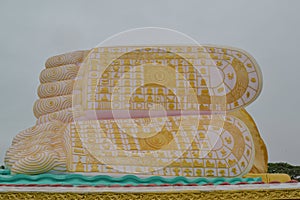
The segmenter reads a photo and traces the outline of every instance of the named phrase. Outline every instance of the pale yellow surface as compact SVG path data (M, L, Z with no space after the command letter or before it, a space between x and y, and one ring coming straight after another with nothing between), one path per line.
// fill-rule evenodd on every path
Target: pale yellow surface
M276 182L280 182L284 183L290 181L291 181L291 179L289 175L287 174L273 173L275 174L265 173L261 173L257 174L253 173L249 173L244 176L246 178L250 178L261 177L263 182L268 183L276 181Z
M261 75L255 60L245 52L236 49L219 47L180 47L160 47L161 52L149 47L136 50L129 47L110 47L69 53L49 58L46 63L46 68L41 73L40 78L41 84L38 89L39 98L34 105L34 113L37 118L37 125L19 133L14 139L11 147L7 152L5 161L14 173L38 174L50 171L73 172L91 172L116 174L148 172L148 175L197 177L202 176L224 176L229 177L240 176L250 171L254 173L267 172L267 151L253 120L243 107L254 101L261 91ZM227 116L214 114L182 116L182 117L153 118L151 126L148 126L149 120L140 118L134 121L119 120L118 125L115 120L95 119L76 122L77 117L88 115L89 111L99 111L101 117L101 111L113 110L122 111L128 108L134 112L148 110L153 103L159 105L155 110L178 111L228 111ZM155 130L164 122L168 122L164 129L160 131ZM187 122L197 122L198 127L193 128ZM184 122L182 128L178 128L180 122ZM129 127L120 127L120 123ZM109 102L120 102L113 105ZM83 78L74 80L78 76ZM111 88L118 88L117 92ZM99 63L96 58L101 58ZM76 106L81 106L79 111ZM129 102L128 107L125 100Z

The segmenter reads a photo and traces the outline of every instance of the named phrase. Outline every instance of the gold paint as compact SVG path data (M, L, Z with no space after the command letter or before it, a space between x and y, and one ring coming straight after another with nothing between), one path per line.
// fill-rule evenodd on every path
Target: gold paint
M135 96L131 104L146 102L156 102L158 96L165 96L161 104L166 110L176 110L181 106L171 90L162 91L162 87L152 83L166 84L173 88L178 89L180 96L185 96L183 77L175 78L177 71L188 76L188 82L194 91L201 89L197 99L202 111L210 111L213 107L212 97L216 102L220 102L224 96L212 96L208 89L209 80L206 82L203 76L210 77L210 67L219 67L227 65L233 69L227 76L228 80L235 80L236 84L226 95L227 103L233 103L240 108L254 100L260 91L261 80L259 76L249 79L258 83L254 93L245 92L248 87L249 75L245 67L253 67L253 70L257 70L257 66L243 63L226 49L218 47L209 47L197 48L197 52L190 56L191 49L185 53L182 48L175 48L181 51L177 54L172 53L173 47L168 47L169 51L162 54L150 52L152 48L147 48L148 55L138 51L125 54L120 51L111 52L112 48L104 48L102 53L97 49L93 49L94 53L99 53L102 62L92 61L90 86L92 96L88 101L87 94L81 93L78 102L83 102L85 111L90 109L88 103L97 110L103 110L110 109L111 93L110 87L116 86L120 80L121 73L125 73L126 77L124 84L129 87L118 89L119 93L126 96L131 93L131 87L138 85L141 76L149 83L146 91L136 90L135 94L143 97ZM71 84L66 88L63 83L57 83L60 81L69 80L73 81L79 69L78 62L83 60L81 56L90 52L86 51L80 53L62 55L48 59L46 66L48 68L42 72L40 77L41 83L49 84L49 93L41 95L42 100L37 102L49 103L50 108L43 107L38 104L35 108L36 115L41 118L41 122L49 120L58 120L67 124L73 121L73 117L66 117L66 112L59 112L68 108L71 101L58 98L61 94L70 94ZM176 129L178 120L169 119L172 124L169 130L164 129L161 133L147 139L140 139L134 140L130 137L125 139L116 124L112 122L105 124L99 120L101 126L107 137L110 131L114 137L118 139L117 148L138 151L145 149L157 150L163 147L175 138L170 133ZM93 163L92 171L102 170L103 163L96 160L91 161L92 156L79 140L75 141L73 147L71 140L79 138L78 134L72 135L73 128L68 126L70 130L66 131L64 127L56 133L65 137L61 145L66 152L68 169L79 172L86 172L82 162L75 162L71 157L77 155L87 156L87 164ZM266 150L253 121L243 109L231 113L228 115L236 115L248 128L254 140L256 158L253 171L265 171ZM239 159L243 155L252 156L251 150L243 151L245 141L249 141L249 137L239 137L240 131L233 125L226 123L225 127L232 136L226 139L222 145L234 143L233 149L227 154L233 154ZM188 162L189 156L198 153L185 153L183 161L179 160L168 166L177 166L177 175L197 176L190 172L194 169L201 174L204 169L203 162L195 160ZM17 149L12 148L12 155L5 160L14 160L13 152L26 151L26 147L43 143L41 138L23 136L29 139L23 141L26 145L19 145ZM192 150L200 150L198 144L202 144L203 147L208 148L207 137L201 132L198 136L202 141L190 141ZM217 168L221 167L228 168L225 163L217 160L211 152L206 155L213 160L216 164L208 162L209 166ZM202 64L209 65L209 56L217 66L205 66L197 70L191 65L192 61L197 59ZM97 72L101 71L101 65L107 65L110 57L118 57L103 73L99 83ZM96 142L94 138L87 138L87 142L97 144L93 148L95 154L101 154L101 144ZM246 103L236 104L245 93L247 98L254 97ZM177 145L184 146L184 135L179 135L176 138L181 143ZM107 155L113 155L109 145L103 145L104 149L108 151ZM210 176L216 176L217 170L208 170L206 173ZM89 135L97 131L93 129L88 130L82 127L76 127L86 131ZM245 56L252 62L250 57L241 52L237 57ZM169 176L168 170L164 168L163 175ZM227 153L224 149L219 151L224 157ZM126 160L121 152L118 152L121 160ZM46 100L43 98L51 96L55 99ZM192 59L191 63L186 61L187 56ZM134 66L136 73L129 73ZM223 92L225 88L221 87L217 92ZM44 130L39 130L39 134L44 135ZM122 60L126 66L119 66ZM182 171L184 165L188 165L186 170ZM115 100L120 100L122 96L117 96ZM159 155L161 160L167 155ZM77 168L73 169L72 164L75 164ZM152 60L159 64L151 64ZM222 110L229 109L225 105ZM167 163L162 160L158 163ZM178 61L176 65L171 62ZM57 85L59 90L54 90ZM103 95L101 98L95 95ZM74 88L78 89L75 83ZM199 123L206 123L204 120ZM142 169L136 165L137 169ZM208 49L210 53L205 52ZM103 128L104 124L108 126ZM180 85L179 89L176 84ZM146 93L149 97L145 97ZM151 163L151 159L147 162Z
M287 174L283 174L277 173L279 174L263 173L249 173L242 177L249 178L259 177L263 179L261 180L266 183L269 183L273 181L277 181L283 183L287 183L285 182L291 181L291 177Z
M150 191L144 192L118 192L116 188L116 191L112 192L91 192L87 193L75 192L30 192L26 191L18 192L0 192L0 199L6 200L25 199L23 200L36 199L46 199L50 200L59 199L81 199L92 200L97 199L101 200L108 199L119 199L117 200L133 199L131 200L140 199L148 200L155 199L159 200L170 199L191 199L189 200L222 199L228 200L235 199L248 199L250 200L258 198L262 200L279 199L300 199L300 189L263 189L241 190L216 190L212 192L202 191L197 190L187 191L176 191L172 190L165 192L154 192Z

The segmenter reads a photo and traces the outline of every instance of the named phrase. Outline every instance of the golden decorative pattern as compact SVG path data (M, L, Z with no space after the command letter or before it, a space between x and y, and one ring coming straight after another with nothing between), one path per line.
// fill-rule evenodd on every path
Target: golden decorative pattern
M60 159L58 155L53 151L45 151L40 153L32 154L21 159L20 159L14 163L11 169L16 173L18 173L23 174L21 173L30 174L38 174L45 173L51 170L55 170L56 167L60 167L65 168L65 164L62 160L60 163Z
M64 123L63 123L59 121L54 121L56 122L48 122L41 125L36 125L32 127L22 131L13 138L12 144L15 144L19 142L24 140L24 139L41 134L46 131L58 131L64 127Z
M66 109L55 112L40 116L37 120L36 123L37 125L47 123L53 121L59 121L64 123L68 123L73 121L73 115L72 108L67 108L69 109Z
M260 135L256 125L254 121L248 112L243 108L243 109L229 113L232 115L238 118L244 122L250 130L255 147L255 160L252 168L249 173L267 173L268 165L268 155L266 146L263 140Z
M40 99L36 101L33 107L33 110L34 114L37 118L43 115L55 112L72 107L72 95L64 95L66 96L61 96L48 98Z
M97 48L92 50L82 65L88 68L88 73L85 82L89 84L83 88L80 102L86 102L84 109L89 110L127 110L127 106L124 101L130 93L135 101L130 102L130 109L137 110L148 110L152 103L156 103L160 104L168 110L182 110L219 111L236 109L247 105L253 101L259 94L261 90L261 73L254 59L245 52L237 50L217 47L213 48L203 47L190 47L192 48L160 46L161 47L117 47ZM172 102L173 97L167 93L167 89L177 92L177 97L186 96L180 101L187 107L183 107L177 102ZM191 88L197 97L198 105L193 104L188 98L187 88ZM138 94L134 88L147 84L152 88L148 90L141 90ZM148 101L150 95L152 102ZM162 84L166 88L161 88ZM79 84L82 84L81 79Z
M81 199L89 200L99 199L97 200L106 199L116 199L120 200L124 199L129 199L133 200L135 199L154 200L152 199L160 200L187 199L191 200L208 199L225 199L232 200L230 199L249 200L258 199L262 200L281 199L300 199L300 189L285 189L263 190L257 189L255 190L242 190L244 191L236 190L220 190L211 192L203 191L195 191L175 192L171 190L167 192L134 192L130 193L126 192L122 193L118 192L103 192L81 193L72 193L68 192L64 193L54 192L0 192L0 200L31 199L46 199L50 200L63 199Z
M63 81L53 82L41 84L38 88L38 96L41 98L46 98L58 96L73 94L72 93L74 81L75 80L65 80Z
M52 68L44 69L40 74L40 82L43 83L60 81L65 80L74 79L77 75L78 69L79 71L80 66L73 64L69 64L71 65L65 65Z
M261 73L255 61L248 53L241 50L227 47L207 46L198 47L194 46L160 46L158 47L102 47L86 51L78 51L55 56L48 59L40 76L41 84L38 89L39 100L34 104L34 114L38 118L35 126L19 133L13 141L13 146L7 151L5 162L16 173L40 173L48 171L91 172L114 174L131 171L138 173L148 171L153 175L198 177L203 176L223 176L232 177L242 175L248 172L259 173L266 171L267 151L254 122L243 107L254 101L261 91ZM194 111L228 111L232 111L227 116L201 115L198 122ZM133 120L126 121L126 119L106 120L112 117L112 111L128 111ZM104 163L113 163L117 157L122 166L105 166ZM199 126L192 131L188 121L197 121ZM84 115L89 116L78 123L73 120ZM103 143L102 138L112 141L114 145ZM171 117L160 118L163 110ZM222 120L210 120L211 116L225 118ZM128 159L126 152L131 152L135 157ZM190 116L178 116L182 110ZM78 105L83 105L83 109L76 110ZM179 124L185 119L183 129ZM153 166L153 160L160 166ZM122 112L117 112L117 116L122 116ZM140 154L149 159L141 159ZM213 151L207 152L210 147Z
M68 165L68 171L73 172L95 172L115 174L130 173L136 173L163 176L176 176L197 177L201 176L214 177L232 177L241 176L247 173L251 169L254 159L254 146L250 131L243 122L237 118L227 115L223 125L222 121L223 116L219 116L218 122L211 124L211 115L202 116L201 114L198 128L192 125L188 128L182 128L181 132L176 125L180 123L181 118L186 118L191 121L194 116L168 117L163 129L153 136L146 138L135 137L126 133L128 130L132 133L144 132L145 126L135 127L130 120L120 119L116 121L112 120L88 121L80 121L75 124L71 123L65 137L72 141L70 149L67 149ZM150 131L159 127L160 118L152 118L152 126L146 128ZM139 124L143 124L142 118L134 120ZM147 152L144 157L142 155L145 150L151 150L152 153ZM192 133L195 137L189 137ZM170 145L173 141L174 145Z
M46 61L45 66L47 68L51 68L63 65L74 64L80 63L85 56L86 51L75 51L73 52L67 53L51 57Z
M25 137L20 141L14 144L12 148L11 148L7 151L6 156L8 160L6 165L10 166L9 163L13 162L16 160L20 159L22 155L27 155L31 153L29 152L36 151L35 146L40 146L45 148L37 148L42 150L49 149L53 149L56 147L62 147L62 136L56 133L59 131L53 131L49 130L51 131L45 131L41 132L44 134L39 133L33 136ZM65 127L63 125L60 130L63 131Z
M10 148L6 155L7 159L6 164L14 173L18 173L35 174L44 173L52 170L57 171L66 171L66 155L64 150L63 139L62 135L58 134L57 132L51 131L47 131L33 137L29 137L15 144L14 148Z
M47 148L46 146L38 145L33 145L35 146L28 147L26 151L25 151L18 149L14 149L14 151L11 151L6 154L10 158L6 161L6 165L9 167L12 167L14 163L21 159L22 159L26 157L30 157L28 156L34 155L38 153L41 153L47 150Z

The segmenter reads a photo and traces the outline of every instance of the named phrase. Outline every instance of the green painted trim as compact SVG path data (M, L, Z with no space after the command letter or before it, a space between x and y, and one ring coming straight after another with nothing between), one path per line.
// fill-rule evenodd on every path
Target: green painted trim
M3 169L5 168L1 169L0 170L0 175L10 175L10 170L8 169Z
M202 178L192 178L194 179L184 177L166 178L158 176L153 176L145 178L140 178L136 176L132 175L126 175L122 177L113 177L105 175L89 176L78 174L65 174L61 175L57 174L47 174L33 175L17 174L15 175L0 175L0 184L50 184L77 185L89 185L93 186L98 185L113 185L117 184L123 186L128 184L132 185L149 184L155 184L159 185L164 184L196 184L200 185L207 184L211 184L218 185L222 183L227 182L230 184L236 184L241 182L245 182L250 183L261 181L261 178Z

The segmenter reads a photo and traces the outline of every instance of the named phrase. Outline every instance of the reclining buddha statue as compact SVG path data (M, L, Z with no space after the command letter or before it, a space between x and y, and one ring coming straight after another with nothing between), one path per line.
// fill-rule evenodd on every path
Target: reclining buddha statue
M176 176L193 177L238 177L250 173L265 173L267 169L267 150L254 121L244 108L258 97L262 88L262 76L256 61L245 51L229 47L209 46L113 46L111 47L98 47L90 50L73 52L55 56L48 59L40 75L40 84L38 88L39 99L35 102L33 110L37 120L35 125L17 134L6 154L5 163L12 173L34 174L49 173L69 173L104 174L115 176L130 174L141 176L155 176L172 177Z

